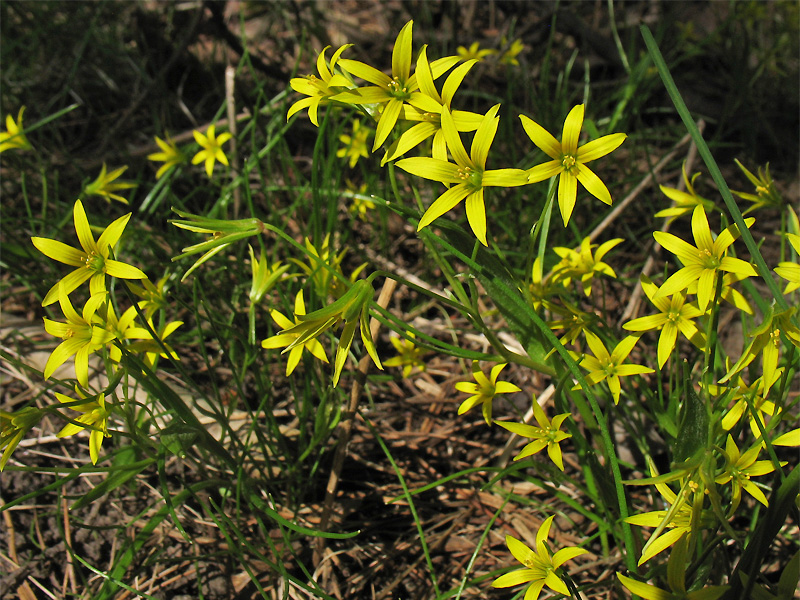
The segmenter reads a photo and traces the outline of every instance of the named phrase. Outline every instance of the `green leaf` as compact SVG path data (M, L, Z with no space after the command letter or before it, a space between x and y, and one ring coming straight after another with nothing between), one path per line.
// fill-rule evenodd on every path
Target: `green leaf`
M87 506L97 499L120 487L154 463L156 459L147 459L136 462L136 448L129 446L121 449L114 455L113 468L105 479L82 496L78 501L71 505L70 510L78 510Z
M532 361L537 364L537 371L553 375L553 370L547 363L546 358L548 351L537 333L539 329L531 316L533 309L528 303L514 280L501 261L487 249L481 246L477 250L472 259L468 258L473 254L474 238L461 230L439 224L446 238L448 249L456 251L459 258L465 262L476 276L505 319L511 331L522 346Z
M680 411L680 421L677 440L673 446L673 462L680 463L690 458L707 446L707 439L709 423L709 415L705 404L692 388L688 385L685 399Z

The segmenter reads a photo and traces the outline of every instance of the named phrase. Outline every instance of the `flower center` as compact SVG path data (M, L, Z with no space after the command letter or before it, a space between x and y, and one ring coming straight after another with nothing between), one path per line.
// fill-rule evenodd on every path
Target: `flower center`
M85 256L84 261L86 268L92 271L99 272L104 272L104 258L99 254L93 250Z
M715 270L719 268L720 264L720 258L714 255L710 250L706 248L699 251L699 257L702 262L704 267L708 269Z
M400 78L396 76L388 83L389 93L395 98L401 100L407 100L410 95L408 89L405 84L401 83Z
M577 164L577 158L573 155L564 155L562 157L561 164L565 171L570 172L574 169Z
M474 169L470 167L459 167L456 174L458 178L462 180L475 190L482 188L482 171Z

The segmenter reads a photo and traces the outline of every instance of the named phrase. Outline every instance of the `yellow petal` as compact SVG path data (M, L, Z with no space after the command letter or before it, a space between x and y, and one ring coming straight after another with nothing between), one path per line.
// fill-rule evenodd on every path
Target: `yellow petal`
M520 119L524 130L533 143L553 159L560 162L562 148L560 143L548 132L540 125L524 115L520 115ZM541 178L546 179L551 175Z

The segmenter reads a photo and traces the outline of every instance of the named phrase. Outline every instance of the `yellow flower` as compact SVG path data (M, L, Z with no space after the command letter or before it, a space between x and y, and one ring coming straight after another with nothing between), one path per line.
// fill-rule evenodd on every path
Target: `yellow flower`
M95 314L100 305L105 301L105 294L96 294L87 301L80 316L74 309L65 290L64 284L58 286L58 299L63 313L66 319L65 323L53 321L44 317L44 327L48 334L64 339L51 354L45 366L43 377L48 380L52 373L69 358L74 356L74 368L78 382L84 388L88 386L88 358L90 354L106 346L114 339L114 335L103 327L103 324L95 319Z
M152 321L148 319L149 331L146 327L130 327L125 334L125 339L136 340L129 345L130 352L144 355L141 361L150 369L154 369L158 357L167 358L178 360L178 355L164 340L182 325L182 321L165 322L161 327L156 328ZM155 339L149 330L151 329L156 335Z
M552 278L554 282L560 282L567 288L573 278L580 278L583 290L586 296L590 296L593 279L595 273L603 274L616 279L615 271L606 263L601 260L611 249L623 241L622 237L607 241L600 245L590 243L588 235L582 242L578 250L560 247L555 247L553 251L563 259L553 268ZM593 257L592 250L596 246L597 249Z
M551 297L560 295L563 291L563 287L557 284L553 277L552 272L545 276L541 264L541 259L537 256L534 260L531 271L531 281L529 285L530 298L534 309L538 311L542 306L550 310L556 310L554 305L550 301Z
M798 307L793 307L775 314L771 306L761 325L750 333L751 340L740 358L719 382L724 383L738 373L753 361L760 352L762 356L762 375L765 383L764 390L764 396L768 395L770 387L777 379L774 375L776 371L782 343L781 334L785 335L791 344L800 350L800 330L791 320Z
M99 394L87 402L69 406L73 410L84 413L66 425L56 436L60 438L70 436L84 429L91 429L89 443L90 457L93 464L97 463L102 442L104 437L110 437L107 428L107 421L111 411L106 406L104 394ZM74 404L75 400L65 395L55 392L56 396L61 403Z
M559 572L560 567L566 562L586 553L585 549L574 547L562 548L552 555L548 549L547 540L554 516L550 516L543 523L536 535L536 549L532 550L522 542L511 536L506 535L506 543L509 550L517 561L523 564L524 568L503 575L493 582L492 586L496 588L504 588L526 583L530 583L523 600L537 600L542 590L545 585L553 591L567 596L571 595Z
M164 287L169 277L165 276L160 279L154 284L148 279L142 279L141 286L130 282L131 281L125 281L132 294L142 299L137 304L144 313L146 317L150 317L157 311L166 307L167 303Z
M697 487L697 491L693 493L689 492L693 500L687 499L687 491L691 488L690 483L685 484L679 496L664 483L657 483L655 486L668 506L668 510L658 510L634 515L625 519L626 522L635 525L656 528L656 532L650 537L642 550L642 555L637 563L640 566L685 536L692 536L695 511L699 511L698 522L702 529L715 520L714 516L701 508L705 494L701 487Z
M489 56L496 54L498 51L491 49L481 49L479 42L473 42L468 49L463 46L459 46L456 51L461 61L466 62L470 60L475 60L479 61Z
M298 317L306 315L302 289L296 295L294 307L295 318L294 323L280 312L274 309L270 310L270 314L276 324L285 331L262 341L262 347L268 349L283 348L290 345L298 339L301 333L285 333L290 329L301 323ZM286 376L290 375L299 363L304 349L308 350L314 356L325 363L329 362L323 347L317 338L311 338L301 344L294 346L289 352L286 368Z
M682 215L692 212L696 206L703 206L705 210L710 211L716 207L712 201L699 196L694 189L694 183L700 173L695 173L689 181L686 169L686 163L684 162L682 168L683 177L686 189L686 191L683 191L661 185L660 189L668 198L675 203L672 207L656 212L655 217L670 217L669 222Z
M631 320L623 325L623 329L636 332L642 332L652 330L661 330L658 343L657 357L659 369L663 367L676 345L677 335L679 331L696 346L701 349L705 346L705 335L699 331L693 320L703 314L696 306L685 302L686 298L685 294L679 291L669 298L663 297L656 297L658 289L646 276L641 275L641 285L645 293L652 303L659 309L660 313Z
M300 111L307 107L310 121L318 128L318 109L321 104L327 104L331 98L345 89L352 87L351 82L344 75L336 73L335 69L342 53L353 44L346 44L335 51L330 61L330 68L326 62L325 54L330 46L326 46L319 54L317 60L317 67L319 78L313 75L290 79L290 85L294 91L309 96L294 103L290 108L287 114L287 120Z
M740 502L742 488L746 491L763 505L768 507L768 502L763 492L749 478L767 474L774 471L774 465L768 460L756 460L761 449L760 445L754 446L742 454L729 433L726 440L725 454L726 464L722 473L715 478L715 483L722 485L730 482L732 487L732 495L729 515L733 515Z
M3 470L15 449L28 430L41 420L42 413L39 409L32 407L27 407L12 413L0 411L0 450L4 450L0 458L0 473Z
M765 416L774 417L778 409L774 402L767 400L765 390L768 391L783 374L783 368L779 368L774 371L772 381L766 382L763 375L755 380L751 385L747 385L739 373L735 376L732 386L727 387L712 384L708 386L710 394L719 397L725 396L727 402L734 401L733 405L724 412L720 425L726 431L730 431L741 419L747 413L751 430L755 438L761 437L761 430L766 428ZM748 411L748 406L753 407Z
M778 275L789 282L784 290L784 294L787 294L799 288L800 288L800 263L785 261L779 263L774 270ZM800 235L787 233L786 237L794 249L795 253L800 254Z
M520 39L515 39L507 50L500 56L499 63L516 66L520 64L517 57L525 48L524 44L522 43ZM507 42L505 37L501 41L504 46Z
M481 403L483 416L487 425L492 425L492 401L496 395L522 391L519 387L509 382L497 380L501 371L507 366L505 363L496 365L492 368L488 377L479 369L478 362L474 361L472 367L472 374L476 383L468 382L457 382L455 388L459 391L472 395L461 403L457 413L461 415Z
M250 256L252 276L251 288L249 294L250 301L254 304L260 302L266 292L273 288L275 284L283 278L285 273L289 269L289 265L282 265L280 261L274 262L271 266L267 263L265 253L262 253L260 257L256 259L252 246L248 246Z
M84 187L82 195L89 196L96 195L105 198L109 204L112 198L124 204L128 204L127 199L113 192L120 190L134 188L136 185L130 182L121 181L113 183L116 180L127 170L127 166L120 167L107 174L105 162L103 163L100 174L94 181Z
M362 127L360 119L354 119L352 127L352 135L340 134L339 141L345 145L337 151L336 156L342 158L348 157L349 161L349 167L354 168L360 157L368 157L369 153L367 141L368 137L372 134L372 129L368 127Z
M606 379L615 404L618 404L621 390L620 377L641 374L652 373L653 369L639 365L624 362L632 350L640 336L628 336L618 343L610 354L599 337L587 330L585 334L586 340L594 356L584 355L579 365L588 370L586 381L590 387ZM580 389L579 384L572 389Z
M729 586L712 586L687 592L686 585L686 569L688 554L688 538L683 538L676 543L668 559L667 572L667 581L670 591L658 587L654 585L644 583L617 573L617 576L624 587L634 594L646 600L717 600L726 592Z
M399 355L386 360L383 364L390 367L403 367L402 374L403 378L408 378L414 368L418 368L421 371L426 371L426 366L421 357L424 351L423 349L417 347L412 340L416 337L410 332L411 340L391 336L390 341L397 351Z
M783 200L780 194L777 190L769 171L769 164L767 163L764 169L758 167L758 176L755 175L746 168L736 159L734 159L747 178L755 187L755 194L733 191L732 192L741 198L750 201L753 205L743 212L744 215L755 210L766 207L779 208L783 205Z
M357 190L351 180L347 180L347 185L348 191L345 197L349 197L353 200L348 207L348 212L352 215L356 216L365 223L368 219L368 215L369 211L374 210L376 205L370 196L366 195L367 188L367 184L363 183Z
M381 162L382 165L402 155L433 135L431 157L447 162L447 146L441 123L441 115L442 107L446 107L450 112L457 131L462 132L476 131L484 117L473 112L450 109L453 98L464 78L476 61L470 61L459 66L452 71L445 81L440 95L434 84L434 75L426 53L426 47L423 47L418 58L416 70L417 81L421 92L437 102L439 108L435 111L423 111L413 106L404 105L400 115L400 119L418 123L406 131L390 146Z
M533 414L539 427L522 423L511 423L498 421L494 422L515 434L535 440L525 446L521 452L513 459L517 461L537 453L547 447L548 456L560 470L564 471L560 442L573 436L560 430L562 424L570 415L566 413L556 415L552 421L548 420L543 410L534 397L533 402Z
M366 279L354 282L349 291L328 306L308 314L295 314L296 324L292 325L286 318L286 324L290 325L282 333L267 339L261 345L270 344L264 347L275 347L286 346L283 352L290 352L295 348L306 344L340 322L344 321L344 327L337 348L334 364L333 387L337 385L357 328L360 330L362 342L370 357L379 369L383 369L368 324L369 308L374 292L371 284ZM279 344L273 339L281 335Z
M0 153L10 149L15 149L26 150L33 149L24 132L23 121L23 114L26 106L22 106L19 111L16 122L9 113L6 117L6 132L0 132Z
M233 137L228 131L216 136L215 131L215 125L209 125L205 136L195 129L193 135L196 141L203 149L192 158L191 163L195 165L205 161L205 169L209 178L212 174L214 165L217 160L226 166L230 164L221 146Z
M165 141L156 136L155 140L158 146L161 148L161 152L152 153L147 156L148 160L156 162L165 162L159 168L156 174L156 178L159 179L169 170L174 167L187 162L187 157L177 146L174 141L169 138Z
M341 281L344 277L341 267L341 263L347 251L347 247L337 254L332 250L329 233L324 239L319 249L314 246L309 238L305 238L304 244L307 252L308 264L294 258L289 259L294 263L312 280L316 294L322 299L326 299L329 295L335 298L341 297L347 289L346 284ZM351 275L351 281L355 280L366 265L364 262Z
M539 182L559 174L558 193L558 202L564 225L568 223L576 202L578 181L594 196L609 206L612 201L610 193L605 185L585 164L608 154L621 145L627 136L623 133L610 134L589 142L578 148L580 133L584 118L584 105L578 105L573 108L566 118L560 143L542 127L524 115L520 116L523 127L533 143L548 155L553 160L531 168L528 172L529 183Z
M331 99L352 104L381 104L382 108L376 129L373 151L380 147L392 131L405 104L413 106L424 112L438 112L439 106L437 102L420 91L416 75L411 75L412 51L412 33L413 21L409 21L398 34L392 53L392 72L390 76L362 62L348 59L339 60L340 66L353 75L365 80L373 85L341 93ZM431 66L434 78L441 76L444 72L458 62L458 57L447 57L436 61Z
M702 206L697 206L694 210L692 218L692 230L696 246L690 244L670 233L658 231L653 233L656 242L677 256L684 266L666 280L657 293L655 297L664 297L687 289L691 283L697 281L698 308L704 313L714 295L717 273L721 271L735 273L745 276L756 276L757 272L752 265L740 259L727 256L727 249L741 233L734 224L724 230L715 238L711 233L706 214ZM748 228L756 219L748 218L744 221Z
M574 342L579 336L583 332L594 323L598 321L598 317L593 313L586 312L581 310L571 303L564 302L564 308L557 305L551 305L550 308L555 312L560 314L563 318L547 322L550 329L555 330L563 329L566 331L562 334L560 342L564 345ZM551 352L555 352L554 348Z
M103 326L110 335L112 339L122 340L127 338L129 333L134 327L134 321L137 317L136 306L129 307L119 318L112 303L106 301L97 312L94 320L94 324ZM122 354L121 349L114 344L109 351L109 358L116 363L120 362Z
M73 216L75 229L81 246L81 251L61 242L45 238L35 237L31 238L35 247L49 258L77 268L51 288L45 296L41 306L46 306L58 300L59 288L63 284L65 293L69 294L87 280L90 280L90 295L106 294L105 275L125 279L146 279L147 275L137 268L111 258L111 252L118 242L131 215L129 213L117 219L108 226L95 242L81 201L77 200L74 206Z
M420 157L402 159L396 163L397 167L419 177L448 184L456 184L444 192L424 213L418 225L419 231L466 199L467 219L476 237L483 245L488 246L486 239L486 212L484 202L484 187L511 187L525 185L527 181L525 172L519 169L485 170L485 164L499 124L498 110L500 105L495 105L485 115L473 139L470 154L466 152L450 112L446 107L442 107L441 122L445 140L456 164L434 158Z

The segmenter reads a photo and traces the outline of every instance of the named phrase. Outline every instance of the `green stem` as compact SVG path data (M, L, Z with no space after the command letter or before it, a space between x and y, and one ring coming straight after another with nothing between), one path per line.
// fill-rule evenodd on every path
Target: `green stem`
M787 310L789 307L758 248L754 239L745 223L742 215L709 149L683 100L652 34L646 25L641 25L640 29L646 45L650 54L674 105L706 165L724 201L726 207L738 228L745 244L757 269L767 285L780 310Z

